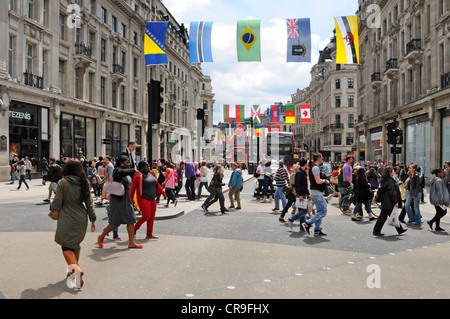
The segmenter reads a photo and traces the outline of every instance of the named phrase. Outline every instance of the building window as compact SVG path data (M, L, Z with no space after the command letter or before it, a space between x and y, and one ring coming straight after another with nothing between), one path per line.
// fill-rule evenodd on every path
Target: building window
M112 16L112 18L111 27L113 32L117 32L117 18L114 16Z
M15 38L11 36L9 36L9 43L8 62L8 70L10 75L13 76L14 70L14 63L15 45Z
M121 110L125 110L125 86L121 86L120 99L121 106Z
M137 58L133 58L133 77L135 77L135 79L138 75L138 60Z
M44 26L48 26L48 15L49 9L48 11L49 6L48 1L50 0L44 0L43 3L43 21L42 21Z
M125 39L126 35L126 25L122 23L121 27L122 37L124 37Z
M106 62L106 40L102 39L101 40L101 60L102 62Z
M354 88L354 80L355 79L352 78L348 79L348 88Z
M340 145L342 144L341 137L341 133L334 133L334 145Z
M16 0L9 0L9 10L15 11L16 9Z
M35 1L33 0L27 0L27 17L30 19L34 19L35 15Z
M105 88L106 80L104 77L101 77L100 82L101 82L100 86L101 90L100 93L100 102L103 106L104 105L106 104L105 97L105 92L106 86Z
M112 82L112 98L111 96L112 100L112 107L115 108L117 107L117 84L114 82Z
M90 9L90 14L95 15L96 13L96 0L90 0L90 4L89 11Z
M93 102L93 95L94 79L94 75L93 73L89 73L89 102Z
M136 45L138 45L138 36L137 32L134 32L133 39L133 43Z
M33 73L33 45L28 43L26 45L27 49L26 54L26 72L29 73Z
M340 96L336 96L335 99L335 107L340 107L341 105L341 98Z
M340 79L336 79L335 83L335 87L336 89L340 89Z
M349 95L348 98L348 107L354 107L354 97L353 95Z
M107 10L105 8L101 7L101 23L102 23L106 24L107 22Z
M78 99L82 98L81 97L81 93L80 95L81 89L81 83L80 72L80 68L75 68L75 97Z
M346 133L346 145L353 145L354 141L354 133Z
M66 17L61 12L59 16L60 32L60 39L65 41L66 39Z
M348 114L348 126L349 128L353 128L354 126L354 114Z
M137 90L133 90L133 113L137 113Z
M65 79L65 62L61 60L59 62L59 87L61 91L62 95L64 93L65 89L64 85Z

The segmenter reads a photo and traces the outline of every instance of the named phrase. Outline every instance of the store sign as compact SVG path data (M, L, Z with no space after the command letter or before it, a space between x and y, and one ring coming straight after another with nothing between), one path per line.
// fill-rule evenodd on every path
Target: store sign
M13 111L9 111L9 117L11 118L20 119L31 120L31 116L32 117L30 113L26 112L25 113L21 112Z

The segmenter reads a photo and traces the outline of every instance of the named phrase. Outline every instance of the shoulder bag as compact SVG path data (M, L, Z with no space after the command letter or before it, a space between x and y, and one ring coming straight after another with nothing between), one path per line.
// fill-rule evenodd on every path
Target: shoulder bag
M55 210L50 212L48 215L50 218L54 220L58 220L59 218L59 214L61 207L59 207L59 208ZM63 192L63 194L62 203L64 199L64 195L66 186L66 180L64 178ZM61 205L62 207L62 204Z

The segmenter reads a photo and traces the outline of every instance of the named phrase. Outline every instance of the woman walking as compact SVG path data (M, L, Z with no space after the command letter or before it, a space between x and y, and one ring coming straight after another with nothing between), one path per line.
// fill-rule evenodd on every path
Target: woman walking
M207 191L208 185L208 179L207 174L208 176L208 170L206 161L202 161L201 163L200 172L200 182L198 188L198 194L197 199L201 199L202 187L204 187Z
M430 203L435 206L436 213L432 220L426 222L433 231L433 223L436 223L435 231L446 231L440 227L440 219L445 216L447 212L447 208L450 204L450 196L446 185L443 179L444 177L444 173L442 169L435 169L432 173L436 175L430 182Z
M362 209L362 205L364 205L365 209L369 216L370 221L376 220L372 212L371 207L370 198L371 200L371 186L366 176L364 168L359 168L356 175L356 179L354 182L354 190L356 202L352 216L351 221L361 221L358 219L356 214Z
M26 185L27 189L28 190L29 190L29 186L26 181L26 168L27 170L25 163L22 161L20 161L18 166L19 178L19 184L17 189L20 190L20 188L22 184L22 182Z
M98 237L98 246L101 248L105 247L103 241L105 236L117 228L122 224L126 224L129 240L128 248L143 248L142 244L136 244L134 238L134 225L136 222L133 204L130 197L130 187L134 174L139 172L133 168L130 168L130 161L128 156L122 155L116 160L116 167L113 173L113 181L121 183L124 186L125 192L123 196L110 194L110 205L109 224Z
M134 234L138 231L142 224L146 222L147 224L146 239L157 239L158 237L153 234L153 228L156 211L156 198L161 195L166 196L166 194L160 185L154 174L150 170L150 165L145 160L138 163L138 171L140 172L135 174L130 188L130 200L134 203L135 194L137 194L136 198L143 216L137 221L134 227Z
M168 164L165 173L165 180L163 184L167 198L167 204L165 204L165 208L166 207L170 206L169 205L171 199L173 204L174 202L174 206L176 206L178 202L175 196L175 188L176 178L175 165L172 163Z
M90 186L84 170L80 162L75 160L69 160L62 171L63 178L58 182L55 196L50 206L52 211L60 208L55 235L55 242L61 245L63 255L68 266L67 281L68 288L80 288L84 285L82 277L84 273L79 264L81 244L85 236L88 224L88 217L91 223L91 230L93 233L96 229L96 217L93 206L93 202L90 193Z
M422 188L420 184L420 179L417 173L418 168L417 164L411 164L409 167L408 174L410 178L409 185L409 193L408 197L406 201L406 212L409 219L408 223L413 223L418 226L420 226L422 222L421 219L421 215L419 205L421 200L422 194ZM414 205L414 212L411 208L411 205Z
M210 206L218 200L219 200L220 208L222 214L227 214L225 213L229 210L225 208L225 201L224 196L222 190L222 186L224 186L223 179L223 169L221 165L217 165L214 169L214 174L211 182L215 187L216 191L215 196L213 200L206 203L206 202L210 198L208 198L202 206L203 210L207 211L208 207Z
M381 178L381 187L378 192L382 192L376 195L380 197L381 207L381 211L373 230L373 235L378 236L385 236L381 232L381 230L388 217L391 213L394 207L401 208L401 196L400 191L398 186L392 178L395 172L392 167L388 167L383 170ZM402 228L401 224L396 229L399 235L403 233L407 230Z

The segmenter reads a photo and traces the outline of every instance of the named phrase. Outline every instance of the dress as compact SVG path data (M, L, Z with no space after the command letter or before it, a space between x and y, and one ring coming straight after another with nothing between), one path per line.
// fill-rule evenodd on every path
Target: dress
M50 206L51 210L54 210L60 207L59 217L55 234L55 242L66 248L75 249L80 248L80 244L84 239L88 224L88 216L91 223L97 219L94 210L91 196L84 206L81 195L81 182L79 176L65 176L66 186L63 200L63 192L64 178L58 182L55 197Z
M110 207L109 224L112 225L131 224L135 224L136 220L134 211L133 204L130 198L130 187L135 170L133 169L123 169L119 168L114 171L113 178L114 181L120 182L124 185L125 191L124 196L110 195Z

